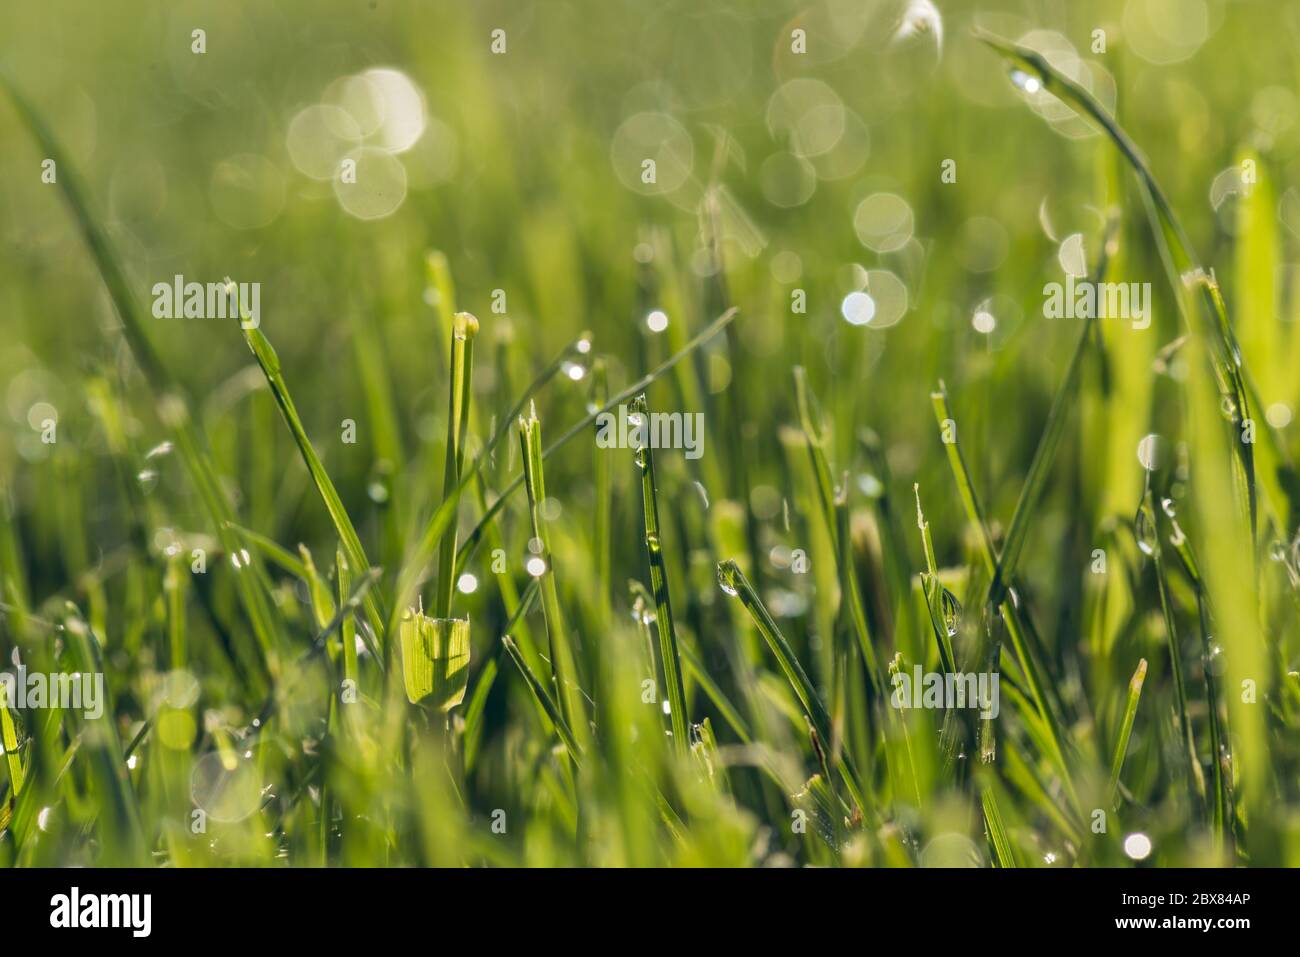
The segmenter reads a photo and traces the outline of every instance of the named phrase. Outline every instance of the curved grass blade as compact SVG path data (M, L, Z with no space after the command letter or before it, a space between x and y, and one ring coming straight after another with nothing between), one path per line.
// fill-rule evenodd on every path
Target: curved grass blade
M1239 348L1216 284L1202 266L1170 202L1156 180L1147 159L1128 134L1090 93L1060 72L1038 52L977 29L976 37L1038 79L1045 89L1073 109L1096 122L1116 146L1137 175L1170 285L1187 326L1202 333L1207 342L1220 393L1244 419L1252 405L1260 404L1249 383ZM1256 531L1257 503L1253 442L1234 442L1235 479L1243 499L1241 503L1253 537ZM1270 429L1262 429L1270 445L1269 454L1281 462L1286 458ZM1282 491L1269 475L1270 494L1276 496ZM1199 291L1199 310L1192 294Z

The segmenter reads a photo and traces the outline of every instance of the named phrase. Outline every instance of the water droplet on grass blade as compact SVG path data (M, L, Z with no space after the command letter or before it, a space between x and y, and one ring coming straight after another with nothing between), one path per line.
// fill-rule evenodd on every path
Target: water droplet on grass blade
M727 561L718 563L717 570L717 579L719 586L723 592L730 596L738 596L738 590L735 583L737 571L734 562Z
M942 617L948 637L955 637L958 633L962 612L962 605L953 593L944 587L941 594L941 603Z
M1042 89L1042 85L1041 81L1038 77L1018 68L1012 68L1009 74L1012 83L1019 89L1028 94L1036 94Z
M1160 466L1160 448L1161 438L1155 434L1149 434L1139 441L1137 448L1137 457L1143 468L1148 471L1154 471Z
M1141 551L1149 556L1154 556L1158 543L1154 516L1145 504L1139 508L1134 520L1134 532L1137 544Z

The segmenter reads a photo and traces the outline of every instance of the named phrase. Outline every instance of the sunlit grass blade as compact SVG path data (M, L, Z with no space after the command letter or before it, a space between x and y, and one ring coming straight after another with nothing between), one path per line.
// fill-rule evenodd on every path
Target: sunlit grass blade
M1113 808L1118 792L1120 777L1127 752L1148 666L1146 659L1141 659L1128 685L1128 694L1123 718L1112 757L1107 794Z
M470 659L470 623L468 619L436 618L424 615L422 611L408 612L399 627L399 634L404 682L408 699L412 704L422 704L439 711L445 712L460 704L466 692Z
M991 786L985 786L980 789L980 797L988 842L992 850L996 866L1003 868L1014 868L1019 866L1014 850L1006 829L996 796Z
M9 778L9 792L12 797L22 793L25 777L24 763L20 749L16 722L10 710L11 703L7 697L7 685L0 681L0 743L3 747Z
M478 320L469 313L457 313L454 318L451 336L449 389L443 489L443 498L448 497L459 484L463 463L467 426L472 392L473 346L478 330ZM455 585L456 521L451 521L444 532L439 550L439 577L433 609L436 618L448 618L451 613L451 603Z

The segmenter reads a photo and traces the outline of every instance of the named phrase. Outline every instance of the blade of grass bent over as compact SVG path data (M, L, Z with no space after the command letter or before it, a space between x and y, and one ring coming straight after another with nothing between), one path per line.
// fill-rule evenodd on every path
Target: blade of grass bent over
M1214 280L1206 273L1173 209L1140 149L1094 96L1052 66L1040 53L983 31L975 31L979 39L1023 69L1033 72L1045 89L1073 109L1096 122L1124 156L1138 178L1168 279L1178 306L1189 328L1202 334L1210 348L1210 354L1220 393L1242 417L1246 417L1251 404L1258 405L1242 362L1241 353ZM1253 443L1233 442L1237 484L1253 539L1255 533L1257 505ZM1274 434L1267 428L1261 430L1269 444L1268 452L1274 458L1285 459ZM1264 477L1277 505L1280 489L1267 471ZM1199 310L1191 290L1199 290Z

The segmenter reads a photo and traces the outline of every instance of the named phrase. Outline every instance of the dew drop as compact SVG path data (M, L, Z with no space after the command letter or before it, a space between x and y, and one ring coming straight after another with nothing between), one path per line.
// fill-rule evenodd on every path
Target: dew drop
M1138 546L1142 552L1149 556L1154 556L1157 543L1154 517L1145 505L1139 509L1134 520L1134 530Z
M733 583L733 576L730 567L725 563L719 563L717 570L717 579L719 586L723 592L730 596L738 596L738 591Z
M1011 82L1019 89L1029 94L1037 94L1043 87L1039 78L1019 69L1011 69L1010 74Z

